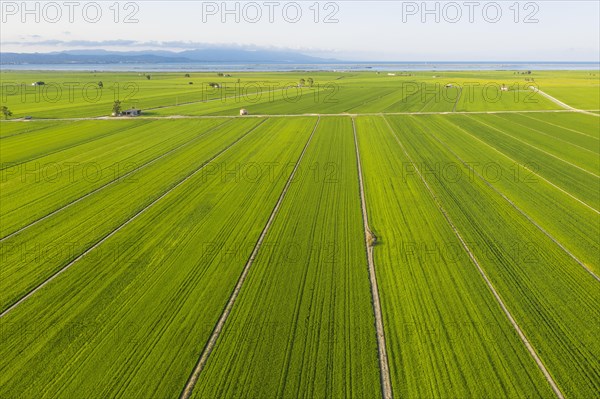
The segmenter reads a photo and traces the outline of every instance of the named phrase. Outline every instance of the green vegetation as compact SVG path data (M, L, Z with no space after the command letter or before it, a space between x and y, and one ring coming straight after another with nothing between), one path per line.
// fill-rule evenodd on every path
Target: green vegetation
M300 172L287 193L280 211L265 240L218 343L196 386L194 397L266 397L272 394L282 397L377 397L379 391L372 388L379 383L376 336L373 330L374 318L371 304L360 206L353 134L349 118L323 118L300 166ZM233 380L246 380L246 384L228 384Z
M254 114L345 113L486 111L495 110L557 110L561 107L528 88L531 78L500 71L474 72L418 72L389 76L372 72L316 72L309 78L302 72L272 73L236 73L231 76L223 75L216 78L214 73L195 73L188 77L183 74L169 73L154 74L151 79L141 73L75 72L51 72L37 71L23 72L1 71L0 96L17 118L29 115L35 118L108 117L115 102L119 100L122 109L141 108L146 116L189 115L238 115L240 108L247 108ZM587 97L598 97L600 87L587 77ZM557 82L571 83L580 75L576 72L557 74L562 77ZM536 84L545 91L546 72L535 72ZM576 102L571 106L598 110L600 106ZM31 87L30 82L42 78L47 83L43 86ZM507 92L501 90L502 85L509 87ZM101 78L102 86L97 83Z
M600 313L595 305L600 301L600 286L594 278L522 215L513 208L497 193L478 179L456 182L433 172L426 177L428 182L476 257L521 327L565 394L574 397L590 397L600 388L597 376L600 372L600 367L596 361L600 348L593 332L600 318ZM454 161L452 154L434 141L427 132L433 128L414 117L396 117L389 120L413 159L425 169L435 171L435 164L447 164Z
M241 397L382 397L385 393L380 381L387 365L394 397L532 397L593 398L600 390L598 327L600 323L600 156L599 79L593 71L533 71L525 76L512 71L383 73L369 72L205 73L3 72L0 94L8 118L0 125L0 398L178 398L190 381L192 398ZM368 259L373 254L384 333L377 334ZM357 152L360 156L371 239L363 226ZM117 100L121 109L142 109L140 117L110 117ZM567 109L528 88L532 84L577 110ZM203 358L197 380L189 378ZM358 149L355 144L352 117L355 121ZM380 346L388 362L377 357ZM41 79L45 86L30 86Z
M492 296L481 277L419 178L411 162L402 152L395 137L381 117L358 118L359 143L366 177L365 181L371 226L378 238L375 255L382 298L388 348L395 397L489 397L495 395L510 397L520 396L545 397L551 394L548 386ZM498 347L504 348L502 358L495 353Z
M203 345L209 335L251 249L242 243L256 241L290 172L285 166L296 161L315 121L298 119L289 124L285 120L267 122L248 135L196 174L103 243L98 248L48 284L39 294L47 299L41 301L34 297L3 317L3 341L1 359L0 396L72 396L86 392L87 397L99 397L108 392L117 397L165 397L175 395L182 387ZM237 174L223 174L215 168L255 164L263 165L280 162L273 174L264 173L258 178L245 178L243 169ZM43 335L21 335L24 323L34 331L46 331ZM130 380L126 387L122 384L123 378ZM239 199L244 199L244 206L239 206Z

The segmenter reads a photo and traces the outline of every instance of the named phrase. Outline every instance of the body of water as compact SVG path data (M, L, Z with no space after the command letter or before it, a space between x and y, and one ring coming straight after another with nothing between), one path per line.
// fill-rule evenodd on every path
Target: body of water
M436 71L450 71L481 70L488 71L499 70L503 71L528 70L600 70L600 63L591 62L465 62L404 62L400 63L347 63L325 64L262 64L240 63L208 63L130 64L42 64L36 65L30 64L8 65L2 65L0 69L5 71L9 70L22 71L30 70L59 71L105 71L124 72L128 71L139 72L145 71L160 72L179 72L183 71L198 72L222 71L227 72L270 72L317 71Z

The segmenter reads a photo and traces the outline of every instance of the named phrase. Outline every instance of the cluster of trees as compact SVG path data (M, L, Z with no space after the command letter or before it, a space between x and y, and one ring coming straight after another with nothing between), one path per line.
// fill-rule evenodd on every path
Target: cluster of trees
M116 116L120 114L122 110L121 100L115 100L113 105L112 114Z
M314 79L309 77L308 79L301 78L299 82L299 86L302 87L308 84L309 87L312 87L314 84Z
M7 106L2 106L1 109L1 111L5 119L7 119L12 116L12 113Z

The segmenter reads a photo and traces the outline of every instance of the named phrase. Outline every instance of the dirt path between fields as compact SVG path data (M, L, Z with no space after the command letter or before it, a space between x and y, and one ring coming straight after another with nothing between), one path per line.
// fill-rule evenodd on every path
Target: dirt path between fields
M243 284L267 234L278 213L280 207L292 182L294 177L305 154L319 125L320 117L316 123L314 128L300 155L292 172L289 177L277 202L254 248L252 253L245 266L227 303L203 351L187 381L179 399L188 399L191 395L198 379L209 357L213 350L238 296L241 290Z
M533 90L536 93L538 93L545 97L556 104L567 110L586 114L591 115L598 117L600 117L600 114L598 114L590 112L583 110L577 109L571 106L544 92L538 88L533 86L529 86L529 88Z
M0 123L29 123L55 121L86 121L90 120L107 121L130 120L159 120L182 119L202 119L253 118L271 118L312 117L343 116L352 117L367 116L396 115L400 116L405 115L454 115L471 114L475 115L484 114L499 114L552 113L582 113L600 117L600 114L596 114L585 110L579 110L572 108L557 110L510 110L488 111L456 111L458 112L446 111L416 112L405 112L383 113L379 112L365 113L333 113L329 114L315 113L293 114L273 114L269 115L263 114L240 116L236 115L178 115L156 116L120 117L111 117L107 116L97 117L61 118L37 118L26 120L22 118L18 119L2 120ZM6 138L12 137L8 135Z
M377 239L369 227L363 178L362 169L355 122L353 117L352 121L357 162L359 185L359 192L360 194L366 246L373 307L377 337L381 384L383 399L392 399L391 379L390 376L383 321L374 261L373 250Z
M491 292L528 351L543 374L558 399L564 399L563 395L556 383L546 368L542 361L514 318L477 259L456 227L445 209L441 203L439 198L431 188L410 155L408 153L392 127L385 117L384 119L388 127L394 136L396 141L415 170L443 216L473 263L476 267Z

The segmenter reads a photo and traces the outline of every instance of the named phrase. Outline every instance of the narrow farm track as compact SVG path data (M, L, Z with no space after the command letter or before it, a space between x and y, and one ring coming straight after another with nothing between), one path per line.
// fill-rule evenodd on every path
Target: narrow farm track
M532 144L528 143L509 134L493 126L478 119L472 119L485 126L517 141L540 152L545 154L562 162L580 170L585 173L589 174L597 178L600 178L600 176L586 169L572 163L560 157L542 149Z
M198 379L216 343L233 307L252 265L271 226L277 215L283 201L304 156L318 127L321 118L319 118L296 163L269 218L258 239L250 256L222 313L200 357L180 395L180 399L188 399L191 395Z
M374 315L375 315L375 324L377 337L380 368L380 373L382 388L382 394L384 399L392 399L392 393L391 382L385 335L385 331L383 325L383 316L382 316L380 299L373 254L373 243L374 238L370 229L368 219L361 161L356 130L355 120L352 117L352 123L356 153L359 184L359 192L361 200L361 207L363 219L367 257L368 262Z
M233 115L198 115L200 116L186 115L150 116L141 116L135 117L135 120L157 120L180 119L224 119L229 118L233 119L242 118L283 118L306 117L339 116L344 116L355 117L362 116L401 115L445 115L449 114L464 115L506 114L522 114L527 113L534 114L557 113L584 113L596 116L600 116L600 114L596 114L586 111L580 111L568 109L562 109L560 110L517 110L477 111L459 111L455 112L447 111L428 111L406 112L387 112L351 113L347 112L341 113L316 113L282 114L261 114L241 116ZM53 121L83 121L87 120L106 121L131 120L131 117L103 117L56 118L41 118L29 120L20 119L4 120L0 121L0 123L29 123Z
M409 154L396 133L385 117L384 119L388 127L393 134L396 141L416 172L432 198L437 205L438 209L445 219L473 263L477 268L483 279L501 308L517 333L523 343L550 385L558 399L564 399L564 396L542 361L514 318L488 277L483 268L460 233L439 199L431 188L422 174L420 169Z
M25 226L1 238L0 239L0 243L22 232L44 220L78 203L96 193L120 181L122 181L134 173L139 171L149 166L166 157L176 151L193 143L212 132L224 126L229 122L225 122L216 126L181 144L141 165L136 168L131 170L117 178L112 180L97 188L72 201L40 218L37 219Z
M600 115L588 111L577 109L571 106L544 92L538 88L533 86L528 86L535 92L540 94L556 104L568 110L595 116L600 118Z
M499 150L495 147L482 140L478 137L466 131L463 131L468 135L488 147L515 163L519 165L526 170L552 186L567 195L573 199L596 213L600 215L600 211L599 211L592 206L583 201L572 194L539 174L525 165L519 162L503 152Z
M520 208L509 198L487 180L467 162L464 160L446 144L442 141L433 133L430 133L432 137L452 154L467 168L485 184L499 195L530 222L560 248L600 283L600 277L593 272L590 268L546 230L541 226L530 216ZM460 130L464 131L463 129L457 126Z
M18 300L12 304L0 314L0 318L2 318L45 286L91 252L141 215L180 186L206 167L206 166L225 153L267 121L265 119L251 129L242 136L216 154L159 196L146 206L98 241L70 262L61 268Z

